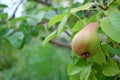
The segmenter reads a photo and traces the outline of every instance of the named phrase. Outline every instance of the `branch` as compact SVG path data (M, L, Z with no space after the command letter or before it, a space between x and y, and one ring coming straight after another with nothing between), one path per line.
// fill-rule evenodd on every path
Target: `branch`
M20 5L21 4L22 4L24 0L21 0L20 2L16 7L14 11L12 16L10 16L12 17L7 20L10 20L12 19L15 18L16 11L17 11Z
M42 4L48 6L50 6L53 5L45 1L37 0L36 1Z
M49 41L51 42L49 43L53 43L53 44L61 47L65 47L66 48L71 49L71 43L67 43L59 41L60 40L53 39ZM46 38L42 37L40 38L43 40Z
M67 31L64 32L70 37L72 35Z
M112 58L117 62L120 63L120 57L116 55L115 54Z

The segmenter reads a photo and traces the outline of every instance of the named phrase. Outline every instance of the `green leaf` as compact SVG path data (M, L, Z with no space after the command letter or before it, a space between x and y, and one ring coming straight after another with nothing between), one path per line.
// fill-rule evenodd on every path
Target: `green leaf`
M103 52L101 48L101 47L100 45L98 52L92 57L91 57L97 64L101 65L105 65L106 64L106 60L105 55Z
M92 66L91 64L87 66L83 69L82 70L80 74L80 80L88 80L88 78L89 78Z
M113 12L113 13L108 16L108 17L110 20L112 24L119 33L120 31L120 12Z
M43 16L47 19L50 19L54 16L56 15L55 11L49 10L51 11L45 12L47 13Z
M49 22L48 21L48 26L49 28L53 26L51 25L53 25L58 22L59 22L63 19L64 15L65 14L60 14L62 15L57 15L53 17L52 16L52 20L51 18Z
M87 23L95 22L96 20L96 22L101 18L101 14L103 14L103 12L100 12L90 17L87 21Z
M11 24L15 24L16 22L26 20L26 18L29 18L27 16L23 16L23 17L14 18L11 20Z
M119 30L116 30L114 25L112 23L108 17L104 17L106 18L103 18L100 22L101 27L104 32L113 40L119 43L120 43L120 32L117 31Z
M4 8L8 7L8 6L4 4L0 4L0 8Z
M58 27L58 36L64 29L64 27L66 23L68 18L67 15L65 15L60 23Z
M79 75L70 75L69 78L70 76L70 80L79 80Z
M120 70L117 64L112 58L108 57L108 62L107 66L105 66L103 70L103 74L107 76L114 76L118 74L119 72L120 74Z
M71 9L70 12L76 12L82 10L87 10L94 4L96 3L93 2L89 2L79 7Z
M73 34L75 32L76 32L80 31L86 24L85 20L80 20L78 21L77 21L72 29Z
M48 35L44 41L43 46L44 46L52 39L57 36L57 31L52 32L50 35Z
M87 62L82 59L78 59L77 63L76 64L72 62L70 64L69 62L68 69L68 75L74 75L80 73L80 70L81 72L84 67L85 69L86 63Z
M112 55L112 54L120 56L119 52L120 54L120 49L114 48L111 46L109 45L111 44L105 44L101 46L103 47L101 48L105 51L104 52L108 53Z
M74 75L79 73L83 68L83 66L75 66L74 64L70 63L68 66L68 75Z
M71 29L79 19L80 19L77 15L73 14L71 15L70 15L68 19L67 24Z
M5 38L7 41L8 39L8 42L15 48L19 48L17 49L21 48L23 42L24 36L25 35L21 32L15 32L15 33Z
M3 19L7 19L8 18L8 14L7 13L3 13L1 14L0 15L0 20L2 18Z

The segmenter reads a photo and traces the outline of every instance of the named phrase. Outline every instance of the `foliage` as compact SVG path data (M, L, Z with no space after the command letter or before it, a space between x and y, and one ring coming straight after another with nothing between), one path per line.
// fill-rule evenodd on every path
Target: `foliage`
M24 11L24 12L21 17L8 19L8 13L4 13L3 11L7 6L3 4L0 5L0 57L1 55L0 62L0 70L1 70L5 71L4 75L10 76L11 80L12 79L12 75L8 75L10 71L14 76L17 73L21 75L23 77L24 74L32 72L29 62L26 63L18 57L18 64L15 63L16 57L15 58L15 53L16 51L20 51L20 49L23 49L23 53L19 52L18 52L17 56L21 56L25 55L27 58L25 59L37 59L34 65L34 61L32 64L32 68L36 69L36 71L41 69L43 68L37 68L44 64L45 66L49 64L46 64L42 63L38 65L36 65L39 61L45 58L49 61L50 57L48 60L48 55L52 57L53 54L48 54L43 50L42 54L38 54L38 56L42 56L40 60L38 59L40 57L34 58L34 57L29 58L30 55L28 53L24 52L24 48L29 49L28 52L32 49L30 47L26 48L27 45L34 47L30 44L33 39L39 37L43 39L45 38L44 42L38 46L36 48L37 53L42 51L38 48L43 49L41 45L45 47L50 44L47 42L52 41L53 38L58 40L62 42L69 43L77 32L81 30L84 26L92 22L98 22L99 24L99 28L98 32L100 36L101 47L102 47L104 54L106 62L105 64L101 65L99 64L104 61L100 59L103 57L98 55L94 56L94 59L90 58L86 60L81 58L76 55L75 55L74 51L71 51L72 60L69 62L68 66L68 70L67 72L70 78L70 80L119 80L120 78L120 66L119 62L115 61L112 56L114 55L119 57L120 55L120 36L119 38L120 30L119 22L120 20L120 0L96 0L92 1L90 0L86 0L82 3L74 3L73 0L70 0L68 6L64 7L61 3L65 1L66 0L52 0L54 1L47 0L46 2L43 0L29 0L23 3ZM48 80L48 78L53 80L53 78L49 77L43 78L37 75L37 73L33 73L31 75L37 77L34 79L38 79L39 77L43 80L47 78ZM24 63L23 70L19 71L19 65L20 63ZM49 71L45 73L44 71L40 73L41 76L48 75ZM52 69L54 73L56 66L54 63L54 67L50 67L50 73ZM21 71L24 71L25 68L29 71L22 74L21 73ZM14 64L15 68L18 68L18 73L12 66ZM11 70L5 70L5 68L11 68ZM59 79L63 80L63 76ZM62 51L61 50L58 54L62 53ZM67 37L66 38L65 33L67 33ZM54 62L56 59L52 58ZM63 66L62 65L57 64L60 66L56 67ZM59 60L62 60L61 56ZM20 79L20 77L19 77L15 79ZM46 50L50 50L48 49L46 48ZM53 51L50 52L54 52L54 49ZM46 53L47 55L43 54ZM61 61L63 62L66 60ZM62 55L63 56L67 54ZM34 54L34 49L33 52ZM61 62L59 63L62 64ZM58 76L56 77L59 78Z

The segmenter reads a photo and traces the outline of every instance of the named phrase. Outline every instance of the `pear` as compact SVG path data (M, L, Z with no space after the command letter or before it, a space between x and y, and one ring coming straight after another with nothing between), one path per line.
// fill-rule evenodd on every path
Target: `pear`
M98 35L98 31L97 33L98 29L98 23L96 22L92 22L94 23L91 23L86 26L75 35L72 41L72 48L77 55L83 57L81 58L85 58L85 59L96 54L100 49L100 45Z

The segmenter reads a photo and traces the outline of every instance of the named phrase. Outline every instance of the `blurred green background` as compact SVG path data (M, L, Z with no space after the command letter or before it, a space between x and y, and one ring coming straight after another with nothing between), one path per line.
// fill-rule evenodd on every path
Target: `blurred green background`
M11 67L7 67L1 71L0 72L0 80L68 80L67 71L66 73L67 66L69 59L69 57L68 52L70 51L64 48L61 48L51 44L50 43L43 47L42 41L41 41L38 39L33 39L30 43L30 44L23 46L25 47L21 50L16 50L14 51L18 53L13 53L11 54L15 54L10 58L9 56L8 63L12 58L13 64L12 63ZM6 64L7 66L7 63Z

